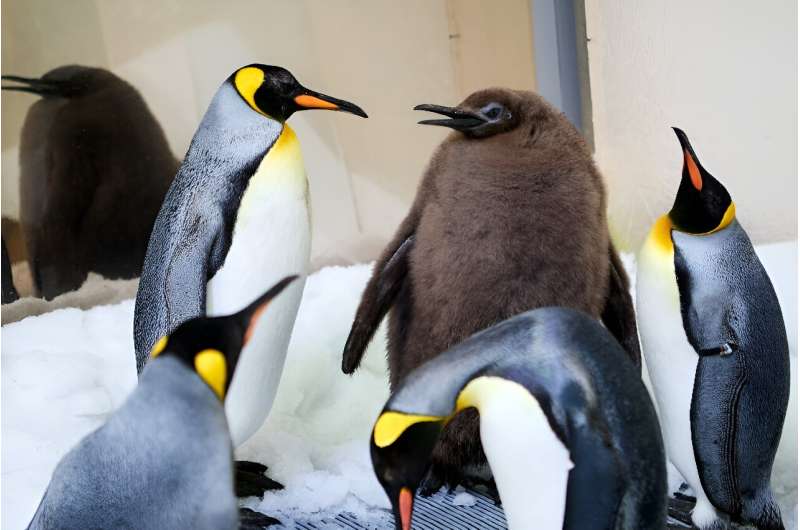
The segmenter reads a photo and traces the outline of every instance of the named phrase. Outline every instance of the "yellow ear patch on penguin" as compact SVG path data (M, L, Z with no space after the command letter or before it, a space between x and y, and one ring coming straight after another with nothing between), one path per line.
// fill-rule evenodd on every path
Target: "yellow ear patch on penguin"
M151 349L150 356L151 359L156 357L164 351L168 342L168 336L165 335L160 338Z
M244 67L236 72L234 79L234 85L237 91L248 104L252 108L256 111L266 116L264 112L259 109L254 99L255 93L261 85L265 78L265 74L261 69L254 67Z
M408 428L417 423L441 421L444 418L433 416L427 416L408 414L392 411L388 411L381 414L376 423L374 429L373 437L376 445L381 448L385 448L395 442Z
M225 385L227 378L227 369L225 357L219 350L211 349L207 349L198 353L195 357L195 369L198 374L211 388L222 401L225 395Z

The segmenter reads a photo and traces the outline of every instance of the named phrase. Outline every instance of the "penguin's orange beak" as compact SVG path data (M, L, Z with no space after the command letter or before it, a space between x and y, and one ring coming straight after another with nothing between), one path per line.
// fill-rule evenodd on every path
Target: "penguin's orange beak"
M411 526L411 520L413 508L413 494L409 488L404 487L400 490L398 502L398 508L402 530L410 530Z
M298 110L319 109L341 111L350 113L365 118L369 116L358 106L352 103L303 88L302 91L293 98L295 104Z

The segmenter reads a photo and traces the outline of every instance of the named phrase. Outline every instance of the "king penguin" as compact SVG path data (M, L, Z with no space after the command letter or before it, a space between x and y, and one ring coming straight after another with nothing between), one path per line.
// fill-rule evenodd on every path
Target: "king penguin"
M520 314L476 334L409 373L396 388L376 422L370 442L374 470L392 503L397 529L410 530L415 490L425 474L433 447L444 426L461 410L476 408L480 422L480 435L511 529L564 530L618 529L623 530L663 530L666 520L666 480L665 457L656 412L635 366L613 336L595 319L582 312L566 308L546 307Z
M297 136L285 121L296 111L308 109L340 110L366 118L366 114L354 104L306 89L285 68L252 64L236 70L217 90L161 207L149 243L135 304L134 328L137 368L141 373L154 342L191 317L229 313L250 297L253 291L268 286L284 276L307 271L310 249L310 217L308 184ZM226 403L226 410L234 446L239 446L258 430L269 412L276 392L304 284L304 279L294 283L274 306L271 317L257 324L253 338L243 352Z
M39 78L3 76L3 91L19 91L40 96L27 112L21 134L19 149L20 179L20 218L35 288L46 300L81 287L90 271L112 279L139 277L156 215L179 164L171 152L163 130L136 88L108 70L77 65L54 68Z
M239 312L225 317L199 317L185 322L156 343L151 353L151 361L141 375L138 385L121 407L110 416L105 424L81 440L59 463L29 526L29 530L74 530L125 528L148 530L235 530L240 527L236 497L234 493L232 447L222 402L234 376L241 349L252 339L258 320L271 317L272 309L266 311L268 305L294 278L284 279Z
M701 165L684 131L674 128L682 149L684 171L672 210L656 221L639 254L636 297L643 350L659 409L668 456L696 494L697 502L691 518L700 530L726 528L729 521L753 524L760 530L783 529L780 512L770 487L771 470L781 434L789 396L790 375L788 346L782 313L774 289L745 231L736 219L735 206L726 188Z
M415 108L445 115L446 119L423 120L421 124L444 126L454 130L435 151L420 184L413 205L375 265L357 311L343 354L342 371L352 373L358 366L365 349L384 316L390 310L388 351L391 388L415 367L480 330L529 309L553 305L582 310L602 320L622 344L635 364L639 364L639 346L633 306L626 275L608 235L605 186L582 136L566 117L533 92L497 88L478 91L454 108L425 104ZM485 464L479 441L477 417L471 409L450 423L435 454L426 492L438 489L442 482L454 486L464 478L463 470Z

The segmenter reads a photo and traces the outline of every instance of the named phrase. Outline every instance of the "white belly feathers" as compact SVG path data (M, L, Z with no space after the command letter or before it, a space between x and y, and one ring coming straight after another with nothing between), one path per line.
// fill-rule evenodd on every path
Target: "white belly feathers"
M636 288L636 309L642 348L656 401L665 445L668 457L694 491L698 498L696 516L713 508L703 492L695 460L691 435L690 411L698 356L688 341L683 325L679 295L674 265L674 250L671 239L668 219L662 218L656 223L638 256Z
M207 314L220 315L238 311L285 276L295 274L306 275L310 253L310 223L308 201L308 186L298 140L287 124L282 134L262 161L244 193L235 224L231 243L224 264L207 284ZM234 447L240 445L256 432L267 417L277 390L289 341L302 295L305 278L302 277L288 287L282 295L275 299L260 318L254 334L242 352L226 400L226 411Z

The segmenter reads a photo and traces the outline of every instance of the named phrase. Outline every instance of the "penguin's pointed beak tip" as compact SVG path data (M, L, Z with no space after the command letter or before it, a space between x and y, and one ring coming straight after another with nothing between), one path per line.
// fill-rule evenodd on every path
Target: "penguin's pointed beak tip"
M676 135L680 143L683 148L687 148L690 145L687 134L681 129L677 127L671 127L673 131Z

